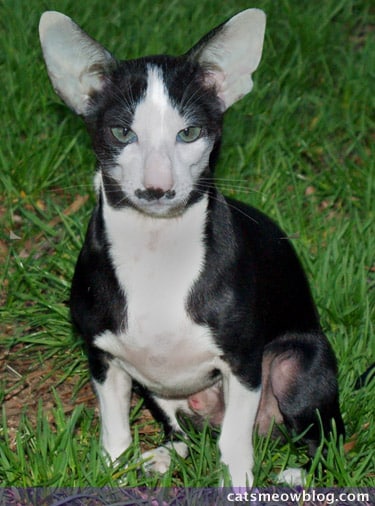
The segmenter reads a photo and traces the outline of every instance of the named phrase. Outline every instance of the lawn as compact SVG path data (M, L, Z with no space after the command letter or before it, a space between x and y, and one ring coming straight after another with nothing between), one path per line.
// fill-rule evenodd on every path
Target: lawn
M240 10L252 6L263 8L269 16L262 63L254 76L254 91L226 113L222 151L217 172L217 183L224 193L252 204L273 217L289 235L307 271L325 331L337 354L342 409L348 435L337 450L331 443L326 459L318 454L308 474L308 483L318 487L341 486L363 487L375 484L375 380L355 391L356 378L375 360L374 310L375 306L375 11L370 0L327 0L321 3L304 0L260 0L252 5L242 0L213 1L123 0L79 2L72 0L3 0L0 5L0 71L2 135L0 146L0 256L1 260L0 317L0 398L3 408L0 429L0 484L4 486L103 486L109 484L160 486L215 486L221 473L214 435L208 427L200 434L191 429L191 454L185 463L176 457L172 470L164 476L146 476L138 470L139 447L150 448L162 442L162 436L139 399L135 397L132 415L135 442L116 468L107 467L98 448L98 416L81 344L71 327L67 305L71 276L95 198L92 187L95 162L84 126L54 95L42 59L37 30L40 14L48 9L67 13L119 58L130 58L153 53L182 54L207 31ZM284 444L257 438L256 485L269 486L281 468L307 462L304 452L296 449L294 441Z

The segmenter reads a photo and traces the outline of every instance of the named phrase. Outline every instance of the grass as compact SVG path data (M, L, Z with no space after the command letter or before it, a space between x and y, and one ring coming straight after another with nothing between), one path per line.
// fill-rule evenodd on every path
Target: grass
M191 430L191 454L185 463L177 458L173 470L162 477L142 475L134 464L139 455L138 443L152 447L162 440L157 430L147 431L139 402L132 410L135 443L117 468L107 468L98 448L98 420L93 403L75 405L68 412L61 392L71 391L73 403L88 380L85 357L71 329L66 303L73 269L94 200L91 184L95 163L83 125L62 105L53 93L46 74L37 37L37 23L42 10L57 9L75 18L84 28L119 57L134 57L149 53L182 53L210 29L249 4L242 0L227 0L219 10L214 0L192 2L129 0L126 5L118 0L76 3L72 0L30 0L3 0L0 6L0 57L1 113L3 133L0 149L0 253L2 261L1 280L1 360L0 399L4 405L0 433L0 483L5 486L100 486L116 484L158 486L215 486L221 469L215 443L209 428L201 434ZM264 54L252 94L233 107L226 116L222 154L217 171L218 183L225 193L255 205L277 220L291 237L307 271L324 326L339 359L341 400L348 435L345 447L330 444L327 458L318 455L314 463L316 474L308 473L308 482L316 486L373 486L375 474L374 382L355 392L354 381L375 359L374 309L375 305L375 162L374 123L375 13L370 0L328 0L324 2L258 0L257 5L269 14ZM306 461L304 453L295 449L294 442L282 445L266 439L257 440L256 485L269 486L280 468ZM30 381L30 371L41 371L38 386L26 399L18 394ZM15 414L13 400L21 399Z

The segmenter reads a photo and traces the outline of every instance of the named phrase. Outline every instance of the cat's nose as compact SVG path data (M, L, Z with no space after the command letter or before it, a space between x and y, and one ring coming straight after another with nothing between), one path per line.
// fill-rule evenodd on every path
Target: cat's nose
M162 198L158 195L162 192L166 193L171 192L174 184L174 180L172 170L172 162L167 154L157 151L152 151L147 157L145 161L144 167L143 184L145 189L149 191L151 195L156 196L156 198Z

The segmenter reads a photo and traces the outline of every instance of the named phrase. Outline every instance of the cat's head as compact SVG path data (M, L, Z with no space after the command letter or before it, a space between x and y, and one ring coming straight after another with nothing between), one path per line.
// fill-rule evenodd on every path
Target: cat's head
M150 215L169 216L178 214L205 191L220 141L223 112L252 89L251 73L256 70L261 57L265 26L265 14L257 9L247 9L210 32L187 53L178 57L162 56L146 57L135 60L118 61L105 49L90 37L68 17L56 12L47 12L42 15L39 28L42 47L49 75L55 90L70 108L84 117L93 140L93 145L99 164L99 186L104 189L103 198L114 207L131 206Z

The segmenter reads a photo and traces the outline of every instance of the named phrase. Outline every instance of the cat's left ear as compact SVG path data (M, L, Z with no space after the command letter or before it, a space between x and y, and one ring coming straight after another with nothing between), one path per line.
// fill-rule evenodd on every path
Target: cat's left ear
M187 53L188 57L197 60L205 70L205 78L207 85L214 85L225 110L245 95L250 92L253 86L251 75L257 68L261 58L263 45L266 21L265 13L258 9L248 9L241 12L210 32L204 37Z

